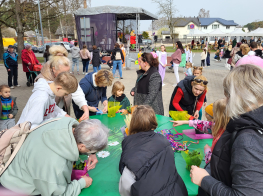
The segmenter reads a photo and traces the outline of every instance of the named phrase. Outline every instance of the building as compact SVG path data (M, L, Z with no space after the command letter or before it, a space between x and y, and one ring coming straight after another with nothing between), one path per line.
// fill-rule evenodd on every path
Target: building
M67 38L71 38L74 39L74 27L67 26L63 26L63 36L62 34L62 30L60 26L59 26L56 31L55 34L56 38L59 39L63 39L61 38L67 35Z
M229 33L235 30L235 29L238 25L232 20L226 20L219 18L206 18L190 17L188 18L174 18L175 27L174 28L174 35L175 39L185 39L187 34L189 34L193 29L197 29L205 33L209 33L219 28L222 32ZM163 31L161 37L163 39L167 39L171 38L170 32L168 31Z

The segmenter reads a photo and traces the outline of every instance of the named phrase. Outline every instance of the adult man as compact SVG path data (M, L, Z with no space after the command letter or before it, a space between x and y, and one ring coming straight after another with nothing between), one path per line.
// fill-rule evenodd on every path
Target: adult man
M223 38L223 40L221 44L221 47L224 47L225 45L225 38Z
M77 73L79 76L79 64L80 52L80 48L76 46L79 44L76 42L75 42L73 47L71 48L72 60L73 61L71 73L75 74L74 73L74 68L75 64L77 68Z
M101 150L107 146L108 138L108 129L98 120L94 120L83 121L80 123L73 119L68 117L63 117L57 121L46 124L30 133L17 154L15 158L0 178L0 183L6 188L12 191L21 193L27 195L38 195L47 196L51 195L78 196L83 188L91 186L92 178L85 176L78 180L71 181L71 175L73 166L73 162L79 160L79 154L94 153ZM96 155L90 155L88 162L88 170L95 168L97 161Z
M247 54L250 56L257 56L262 58L262 52L261 45L256 42L252 42L250 45L250 47L251 51Z
M218 43L218 49L220 49L222 44L222 40L223 39L219 38Z
M17 60L18 56L14 51L14 48L11 44L10 46L9 44L8 49L3 55L4 64L7 70L8 74L8 86L12 89L14 89L14 86L19 87L21 86L17 84L19 83L17 81L18 75L18 64ZM12 81L13 79L13 83Z
M204 43L204 39L202 37L201 44L201 50L202 48Z
M250 45L253 41L254 43L254 38L253 36L250 40Z

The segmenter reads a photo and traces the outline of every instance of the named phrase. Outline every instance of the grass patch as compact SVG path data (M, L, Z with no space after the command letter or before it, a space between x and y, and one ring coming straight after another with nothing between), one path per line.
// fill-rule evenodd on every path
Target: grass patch
M44 63L44 57L37 57L37 58L40 63Z

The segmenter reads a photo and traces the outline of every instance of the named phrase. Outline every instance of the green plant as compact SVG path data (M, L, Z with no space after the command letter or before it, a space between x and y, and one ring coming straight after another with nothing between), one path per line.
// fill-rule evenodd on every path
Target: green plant
M143 31L142 36L144 39L148 39L149 37L149 33L145 31Z

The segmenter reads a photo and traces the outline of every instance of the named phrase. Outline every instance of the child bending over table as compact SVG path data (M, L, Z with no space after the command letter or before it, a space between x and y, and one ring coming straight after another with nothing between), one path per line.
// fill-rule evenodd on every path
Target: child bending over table
M119 165L119 170L121 174L119 185L119 191L121 196L150 195L174 195L174 194L183 196L188 194L184 183L177 171L175 166L174 153L168 140L163 136L154 132L158 125L157 122L154 110L150 106L144 105L140 105L134 110L130 124L128 135L122 142L122 153Z
M179 126L185 124L189 124L189 126L193 127L199 131L203 132L204 133L209 133L213 135L214 136L212 144L212 147L206 144L204 148L206 164L210 162L211 156L215 145L221 136L223 134L230 119L227 116L225 112L226 106L226 100L224 99L220 99L212 104L208 105L205 110L205 114L207 119L207 121L198 120L180 121L173 121L173 126Z

